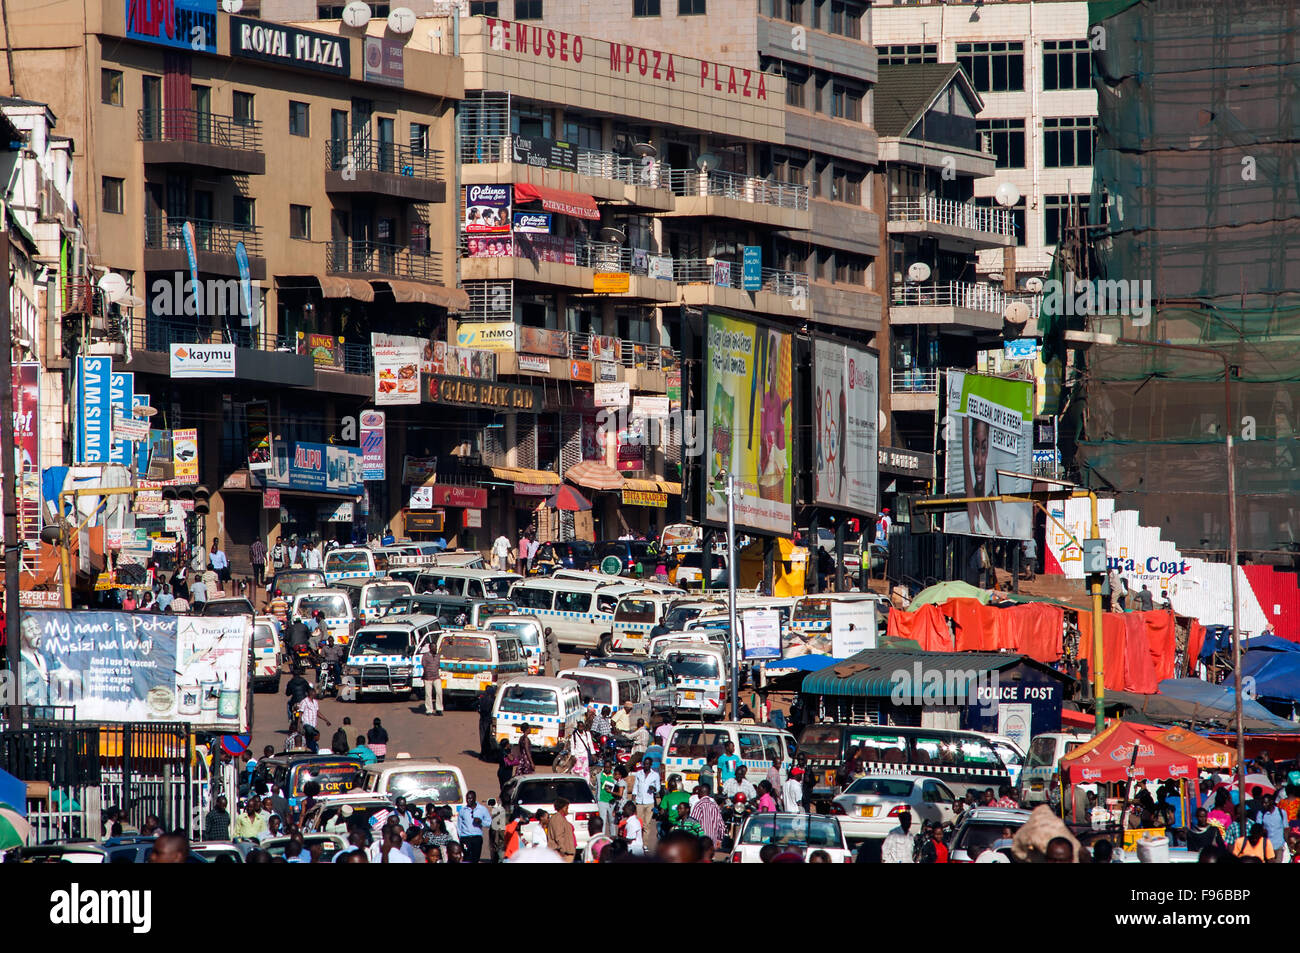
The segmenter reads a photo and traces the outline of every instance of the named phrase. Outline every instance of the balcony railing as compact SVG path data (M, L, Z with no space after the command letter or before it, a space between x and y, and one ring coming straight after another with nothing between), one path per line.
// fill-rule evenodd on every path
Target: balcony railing
M926 196L920 198L894 199L889 204L889 222L926 222L1007 237L1014 235L1014 221L1010 210L1001 208L989 208L942 198Z
M98 288L93 280L87 277L78 277L70 276L63 281L63 313L68 314L76 313L97 316L105 314L107 309L107 303L102 292Z
M203 322L151 317L137 317L124 327L123 339L128 340L133 350L165 353L174 344L216 343L231 344L240 348L288 354L298 354L296 335L270 334L261 328L249 329L239 325L238 319L232 317L230 326L223 326L220 318ZM372 355L368 339L364 341L345 341L339 346L343 356L342 371L353 374L370 374L373 370Z
M670 188L675 195L682 197L705 196L717 196L752 203L804 211L808 209L809 191L806 186L774 182L762 178L721 171L700 172L696 170L671 169L665 174Z
M969 310L1004 314L1007 306L1015 297L992 285L961 282L899 285L894 288L891 295L893 307L955 307Z
M435 252L422 252L406 246L366 241L340 239L331 241L327 247L327 271L331 273L356 273L382 275L438 283L442 282L441 256Z
M242 242L247 254L254 257L260 256L262 250L260 229L256 226L247 226L234 223L158 215L145 217L145 249L186 250L183 228L186 223L193 225L195 251L234 256L238 244Z
M439 150L414 149L396 144L370 141L350 141L326 140L326 170L345 174L359 172L377 172L445 182L444 154Z
M935 369L916 368L914 369L891 369L891 392L901 394L938 394L939 370Z
M579 174L653 188L667 188L668 167L660 161L619 155L615 153L589 150L576 150L576 170ZM470 164L513 162L513 136L478 136L463 138L460 149L461 163Z
M187 108L159 108L138 110L138 139L143 142L165 142L176 141L191 142L250 152L262 152L262 124L257 119L240 119Z
M674 262L674 280L677 285L696 285L701 284L739 289L743 289L743 270L740 262L721 261L714 259L680 259ZM762 268L762 290L787 297L800 297L807 298L809 286L808 276L804 273Z

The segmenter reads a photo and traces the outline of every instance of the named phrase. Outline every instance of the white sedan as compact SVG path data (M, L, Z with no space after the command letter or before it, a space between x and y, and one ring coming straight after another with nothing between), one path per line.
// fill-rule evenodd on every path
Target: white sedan
M867 775L854 780L833 801L833 812L840 822L847 838L856 840L885 838L898 824L898 816L906 810L913 816L912 831L918 832L923 821L949 822L954 818L953 803L957 797L940 781L931 777L897 774Z
M502 805L509 815L518 807L533 816L539 809L551 814L556 799L563 798L569 802L566 815L574 830L577 850L584 850L589 839L588 821L598 815L598 803L587 778L573 774L532 774L517 777L508 782L502 792Z
M850 863L854 861L837 818L826 815L811 815L803 813L762 813L749 816L735 845L730 859L732 863L761 863L761 850L770 843L784 851L800 853L806 862L815 851L824 851L833 863Z

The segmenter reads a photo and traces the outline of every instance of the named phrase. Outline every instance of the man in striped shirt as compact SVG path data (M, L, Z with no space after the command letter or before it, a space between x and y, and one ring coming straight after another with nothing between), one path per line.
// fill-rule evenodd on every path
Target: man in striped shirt
M715 846L720 846L725 826L721 813L713 797L711 788L707 785L699 785L697 789L700 795L690 813L690 817L699 823L705 835L711 839Z

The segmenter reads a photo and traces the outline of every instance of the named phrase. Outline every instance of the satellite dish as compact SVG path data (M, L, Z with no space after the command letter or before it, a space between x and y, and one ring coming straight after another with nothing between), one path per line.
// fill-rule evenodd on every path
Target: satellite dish
M1004 314L1004 319L1008 324L1024 326L1029 320L1031 315L1029 307L1024 301L1013 301L1008 305Z
M634 144L632 150L635 155L643 157L657 157L657 150L655 146L647 142L639 142Z
M357 28L365 27L371 18L371 8L361 0L351 0L344 8L342 12L342 19L346 25Z
M604 241L620 245L626 243L626 236L623 231L615 227L606 226L601 228L599 231L600 238Z
M1041 278L1035 276L1027 279L1024 284L1027 291L1037 294L1042 291L1044 284Z
M997 272L988 274L988 280L992 282L1001 283L1005 281L1005 276L1001 273L995 273Z
M884 411L880 410L878 413L878 432L883 432L887 425L887 417Z
M127 293L127 283L124 277L116 273L108 272L99 279L98 286L101 292L112 301L116 301Z
M707 173L717 168L719 161L717 157L708 153L704 153L698 157L695 164L698 171L702 173Z
M907 274L908 280L914 283L920 283L926 281L931 275L931 269L929 265L923 262L916 262L909 266Z
M995 192L995 199L999 205L1005 208L1009 208L1014 206L1021 200L1021 194L1018 188L1013 183L1007 182L1003 182L997 188Z
M416 16L411 9L404 7L398 7L390 12L387 19L388 30L396 34L409 34L414 28L416 21Z
M239 13L243 7L243 0L222 0L221 5L223 11L231 15Z

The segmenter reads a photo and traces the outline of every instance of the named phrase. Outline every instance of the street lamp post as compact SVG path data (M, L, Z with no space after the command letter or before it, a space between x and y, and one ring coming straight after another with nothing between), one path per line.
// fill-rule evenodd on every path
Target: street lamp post
M730 680L730 704L733 719L737 717L738 709L739 640L736 612L736 563L735 540L735 498L737 494L733 475L723 468L717 475L714 483L725 493L727 502L727 556Z

